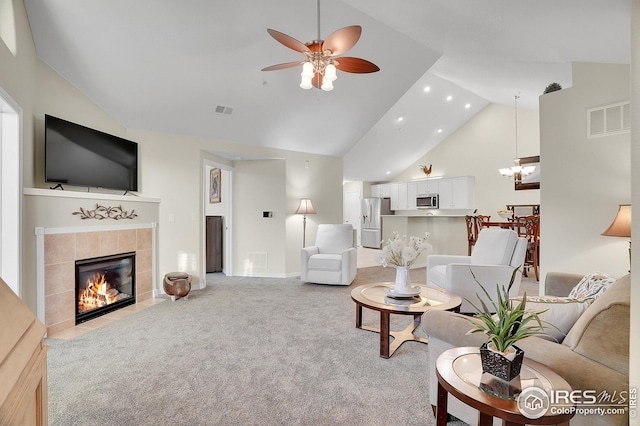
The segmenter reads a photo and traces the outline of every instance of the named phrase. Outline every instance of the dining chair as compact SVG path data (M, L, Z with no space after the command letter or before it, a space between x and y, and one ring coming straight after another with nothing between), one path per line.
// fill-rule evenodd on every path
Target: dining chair
M530 215L528 216L519 216L515 218L517 226L518 235L527 239L527 251L525 261L524 275L527 276L528 268L533 267L536 280L539 281L539 238L540 216L536 215Z
M484 223L490 222L491 216L489 215L477 215L476 218L476 237L479 233L479 232L482 228Z
M468 256L470 256L472 251L473 246L474 246L477 233L477 226L474 217L475 216L467 215L465 217L467 233L468 245Z
M491 217L490 215L466 215L465 218L467 228L468 248L468 256L470 256L473 248L477 240L479 233L483 226L483 223L489 222Z

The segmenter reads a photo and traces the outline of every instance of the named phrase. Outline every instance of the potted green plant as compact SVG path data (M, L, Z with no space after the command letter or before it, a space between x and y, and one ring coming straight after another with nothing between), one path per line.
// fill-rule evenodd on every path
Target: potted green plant
M559 83L555 82L550 84L544 89L544 90L543 94L545 94L560 90L562 89L562 87Z
M470 320L474 327L468 333L484 333L488 339L480 348L480 352L483 371L509 382L520 373L525 352L514 344L524 338L534 335L545 334L543 323L539 316L547 310L533 311L526 309L526 292L523 296L522 300L516 303L509 298L509 293L520 267L513 269L510 282L507 288L497 284L497 301L493 300L483 285L479 283L472 271L471 272L475 280L480 286L486 297L491 301L490 306L480 299L480 308L470 300L469 302L477 312L474 318L480 321Z

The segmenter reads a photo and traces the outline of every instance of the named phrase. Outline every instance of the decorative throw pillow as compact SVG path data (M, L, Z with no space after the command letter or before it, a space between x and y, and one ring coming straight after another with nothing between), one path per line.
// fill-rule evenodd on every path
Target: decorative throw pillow
M527 296L526 311L546 311L539 315L543 323L545 335L538 336L561 343L564 338L573 325L593 301L593 298L583 299L575 299L567 297L559 297L551 296L535 297ZM515 303L519 303L522 300L521 296L510 299Z
M604 291L616 281L616 278L607 275L599 272L596 272L585 275L580 281L571 291L567 297L577 299L592 298L596 298L601 295Z

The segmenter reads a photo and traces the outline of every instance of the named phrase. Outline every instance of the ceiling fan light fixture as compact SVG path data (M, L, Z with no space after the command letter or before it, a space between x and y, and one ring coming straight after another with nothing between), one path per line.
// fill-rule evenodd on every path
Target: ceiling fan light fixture
M326 67L324 73L324 79L327 79L332 82L336 80L337 78L337 74L335 65L331 63L329 63Z
M330 80L325 77L324 76L323 81L321 87L322 90L325 91L329 91L333 90L334 87L331 80Z
M303 43L288 35L272 29L266 30L276 41L289 48L305 55L301 76L302 78L300 87L307 90L312 86L327 91L333 90L333 83L337 78L337 68L342 72L361 74L377 72L381 69L374 64L361 58L337 56L342 54L351 49L359 40L362 30L361 26L355 25L345 27L333 32L324 40L320 38L320 0L317 0L318 32L317 39L309 42ZM262 71L270 71L284 69L299 66L300 62L287 62L263 68Z
M312 88L313 87L312 82L312 77L307 77L303 75L301 80L300 87L303 89L307 90Z
M314 67L312 63L307 61L308 62L304 62L303 67L303 69L301 75L303 78L307 77L310 81L313 78L314 74Z

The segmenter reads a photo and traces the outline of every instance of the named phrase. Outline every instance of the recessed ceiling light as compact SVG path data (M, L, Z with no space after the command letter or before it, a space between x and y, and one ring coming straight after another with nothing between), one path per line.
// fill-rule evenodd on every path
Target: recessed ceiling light
M469 109L471 106L470 102L469 104L468 102L465 106L465 109Z
M404 121L402 120L405 119L401 116L396 119L398 122Z
M443 129L441 128L439 129L437 129L437 133L442 133L443 131Z
M430 92L431 89L430 86L426 86L424 89L424 92Z
M386 171L386 173L388 176L391 172L390 171Z
M450 101L452 100L452 96L450 95L448 96L447 96L446 100L449 101Z

